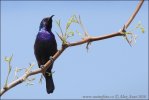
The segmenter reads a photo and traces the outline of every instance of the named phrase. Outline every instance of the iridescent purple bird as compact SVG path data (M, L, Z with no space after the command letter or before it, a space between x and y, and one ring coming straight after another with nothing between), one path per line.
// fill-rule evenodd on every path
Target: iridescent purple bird
M52 18L54 15L51 16L51 17L47 17L42 20L40 24L39 31L36 38L34 46L34 52L36 59L38 63L39 68L40 67L46 63L50 58L52 56L57 52L57 45L54 34L53 34L51 30L52 28ZM53 63L46 71L46 73L44 75L46 82L46 87L48 95L49 93L53 93L53 92L55 88L52 76L52 74L50 74L53 66Z

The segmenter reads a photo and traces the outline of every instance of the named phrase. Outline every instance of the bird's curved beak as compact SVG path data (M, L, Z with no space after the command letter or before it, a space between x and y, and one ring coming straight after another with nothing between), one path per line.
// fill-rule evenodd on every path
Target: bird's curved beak
M53 15L49 18L52 19L52 17L56 16L54 15Z
M52 18L54 15L51 16L51 18L50 16L48 20L51 22L52 22Z

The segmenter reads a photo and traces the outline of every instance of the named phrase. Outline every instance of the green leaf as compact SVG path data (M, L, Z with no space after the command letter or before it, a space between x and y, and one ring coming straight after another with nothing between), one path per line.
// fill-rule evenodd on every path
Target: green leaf
M74 36L74 32L72 31L70 31L66 34L68 34L68 37L70 37Z
M66 25L66 31L67 31L72 23L79 23L77 19L76 15L74 15L70 17Z
M62 38L63 44L66 44L67 43L66 38L66 36L63 36Z
M78 19L77 19L76 15L73 15L71 21L71 22L78 23Z
M145 33L145 31L143 27L140 28L142 33Z
M136 27L137 28L139 28L143 34L145 31L145 30L141 23L141 21L139 21Z
M6 57L3 59L7 62L11 62L13 57L13 55L10 57Z
M72 22L70 21L68 21L66 25L66 32L68 30Z
M7 57L6 57L3 59L7 62L9 62L10 59Z
M5 87L7 87L7 85L10 73L12 68L11 63L13 55L10 57L5 57L5 59L4 59L8 64L8 72L5 83Z

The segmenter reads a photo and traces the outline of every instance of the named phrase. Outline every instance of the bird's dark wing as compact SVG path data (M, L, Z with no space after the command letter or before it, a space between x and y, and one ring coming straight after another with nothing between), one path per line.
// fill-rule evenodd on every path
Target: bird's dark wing
M38 63L39 68L40 67L40 65L44 65L49 59L51 55L52 57L57 51L57 44L55 38L51 39L50 39L47 41L41 41L40 39L36 38L34 46L34 53Z

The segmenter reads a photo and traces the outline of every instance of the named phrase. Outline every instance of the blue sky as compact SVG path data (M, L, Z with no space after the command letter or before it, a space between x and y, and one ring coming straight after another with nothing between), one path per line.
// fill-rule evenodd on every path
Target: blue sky
M135 32L138 36L136 44L131 48L126 41L121 37L117 37L100 41L94 42L91 45L89 51L85 49L86 45L82 45L74 47L69 48L58 58L54 64L53 72L54 70L55 72L53 75L55 86L56 87L54 93L49 95L46 92L45 85L45 81L41 84L38 83L41 74L35 76L36 80L34 81L34 85L30 86L26 86L26 83L23 83L13 88L7 92L2 96L2 99L62 99L81 99L85 96L107 96L124 95L128 96L130 95L135 96L144 95L148 99L148 8L148 1L145 1L142 7L136 17L133 21L128 30L133 28L140 20L145 28L145 34L141 34L140 30ZM4 60L4 56L11 56L13 53L13 59L12 64L13 70L11 73L9 82L13 81L14 75L14 71L15 67L23 68L28 66L31 61L35 63L34 69L38 68L34 55L33 48L34 43L38 30L40 21L45 17L55 15L52 29L53 33L60 31L56 25L55 20L61 19L63 26L70 16L74 14L80 15L83 22L88 31L91 36L97 36L118 31L122 27L134 10L138 2L136 1L68 1L1 1L1 87L3 86L6 78L7 70L7 65ZM57 35L55 34L59 49L61 46L61 42ZM77 35L69 41L75 41L81 39ZM74 25L70 28L74 29L77 27ZM20 77L23 73L19 73Z

